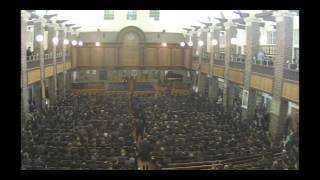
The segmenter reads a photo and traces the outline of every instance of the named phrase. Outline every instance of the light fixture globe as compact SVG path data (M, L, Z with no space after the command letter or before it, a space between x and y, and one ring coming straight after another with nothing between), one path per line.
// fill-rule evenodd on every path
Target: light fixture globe
M77 41L75 40L74 40L71 42L73 46L76 46L77 45Z
M231 44L236 45L238 44L238 42L237 38L232 38L231 40Z
M81 41L79 41L78 44L79 46L83 46L83 42Z
M216 39L212 39L212 45L214 46L218 44L218 41Z
M191 41L189 41L188 44L189 47L193 46L193 42Z
M42 42L43 40L43 35L40 34L36 36L36 41L38 42Z
M58 44L59 40L57 37L53 37L52 40L53 44L56 45Z
M64 40L64 45L68 45L69 44L69 40L67 39Z
M100 46L101 45L100 42L96 42L95 45L96 46Z
M185 45L185 42L181 42L180 45L182 47L186 46Z
M204 45L204 42L201 40L198 41L198 46L201 47Z
M165 43L164 41L161 45L164 47L168 46L167 45L166 41Z

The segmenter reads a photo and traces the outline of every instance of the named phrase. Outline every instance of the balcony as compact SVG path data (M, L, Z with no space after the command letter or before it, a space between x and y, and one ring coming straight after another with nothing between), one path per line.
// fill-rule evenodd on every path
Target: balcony
M262 60L261 59L257 59L256 57L253 58L252 71L253 72L261 73L264 74L273 75L274 73L274 69L273 65L274 57L270 56L266 56L266 58Z
M217 53L215 54L214 55L214 64L222 66L225 66L225 54L223 53Z
M291 61L287 61L285 64L284 69L284 73L283 77L286 79L294 80L295 81L299 81L299 59L294 59Z
M237 54L239 55L233 55L231 56L230 67L240 69L244 69L245 65L245 57L246 59L245 55Z
M27 58L27 67L28 69L31 68L39 67L40 65L40 58L39 54L35 55L29 56ZM49 54L44 54L44 65L49 65L53 63L53 53L47 53ZM62 62L62 58L63 54L62 52L56 54L56 59L57 63L58 63ZM66 54L66 60L67 60L69 56L70 58L70 55L68 54Z
M210 53L206 52L203 52L201 57L202 61L202 62L209 63L210 61Z

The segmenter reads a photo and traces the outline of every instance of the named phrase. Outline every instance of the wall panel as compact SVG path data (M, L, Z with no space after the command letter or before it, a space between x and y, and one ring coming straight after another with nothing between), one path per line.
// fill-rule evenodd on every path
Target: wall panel
M156 48L145 48L144 51L144 65L149 66L157 66L158 64L158 49Z
M159 66L170 66L170 61L171 57L170 50L169 48L160 48L158 49L159 53Z
M103 50L105 49L101 48L98 48L98 47L96 48L91 48L91 66L102 66L103 58Z
M201 72L206 73L204 74L209 74L210 70L210 64L208 63L202 63L201 68Z
M228 76L229 80L230 80L237 83L242 84L243 84L244 80L244 73L242 71L232 70L234 69L229 69Z
M90 53L91 49L90 51L91 48L80 48L78 52L79 52L78 55L78 67L85 66L89 66L92 64L90 63L91 59Z
M291 82L284 80L283 84L283 88L282 95L283 97L293 101L295 102L299 102L299 84Z
M273 83L273 79L271 77L261 76L263 75L252 74L251 77L251 87L255 88L255 89L267 92L272 94Z
M28 71L28 84L30 84L34 83L38 81L40 81L40 69L35 69Z
M45 67L45 78L47 78L53 75L53 66L49 66Z
M224 78L224 73L225 69L223 67L215 66L213 68L213 75L216 76Z
M61 63L57 64L57 74L63 72L63 65L64 64Z
M179 48L180 49L176 48L173 48L172 51L172 55L173 53L172 57L173 57L172 61L171 61L173 66L184 66L183 57L183 49Z

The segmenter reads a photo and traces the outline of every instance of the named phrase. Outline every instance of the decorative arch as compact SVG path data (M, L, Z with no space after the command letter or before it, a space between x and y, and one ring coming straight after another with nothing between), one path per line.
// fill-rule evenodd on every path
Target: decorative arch
M123 42L123 37L124 39L125 35L131 32L132 32L138 35L140 43L141 42L145 42L146 38L144 32L139 28L135 26L130 26L126 27L121 30L120 31L117 36L117 42Z
M128 26L120 31L117 36L117 41L120 45L119 50L119 60L118 62L120 66L136 66L143 65L143 45L140 45L145 42L145 36L144 32L140 29L134 26Z

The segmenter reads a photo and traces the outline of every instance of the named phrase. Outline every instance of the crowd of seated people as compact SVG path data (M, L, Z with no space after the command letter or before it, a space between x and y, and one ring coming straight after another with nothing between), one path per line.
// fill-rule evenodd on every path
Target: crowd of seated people
M51 107L44 111L41 111L37 109L33 111L31 120L27 122L26 127L22 128L21 143L22 169L67 169L81 170L90 169L137 169L135 145L133 141L131 124L132 116L128 112L128 103L126 97L108 97L102 96L98 97L82 96L74 96L70 95L65 99L61 99L56 106Z
M272 147L267 133L265 132L266 128L263 124L259 125L256 121L263 121L262 119L269 116L262 107L257 108L256 115L252 121L244 123L241 120L241 107L240 99L235 99L231 114L221 111L213 111L213 109L220 108L219 104L211 105L208 98L195 96L183 97L164 96L157 98L147 98L141 97L133 99L133 105L138 109L144 110L141 118L145 118L145 132L144 136L152 145L152 154L164 168L170 163L190 162L216 160L240 157L268 153L282 152L278 147ZM286 169L284 158L274 160L271 156L264 156L261 160L252 165L259 169L270 169L277 168ZM228 166L227 169L232 168Z
M254 119L249 121L241 121L241 102L240 98L235 98L230 112L225 112L221 103L222 95L220 91L216 102L211 103L209 98L196 96L178 97L172 96L150 97L133 97L131 101L133 114L129 114L127 96L78 96L70 95L66 98L58 99L58 104L42 112L36 109L32 113L32 118L22 130L22 148L21 152L22 162L22 169L137 169L137 154L141 159L143 163L151 160L151 154L164 167L171 163L207 161L241 157L279 151L279 147L272 147L265 123L269 117L265 107L257 105ZM252 165L259 169L298 169L298 132L290 132L283 146L287 150L282 158L274 160L271 156L263 156L262 159ZM137 135L142 136L143 141L136 147L132 133L132 123L138 128ZM218 169L232 169L232 166L224 165ZM147 164L143 164L143 169L148 169Z

